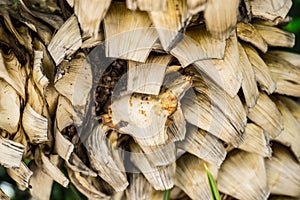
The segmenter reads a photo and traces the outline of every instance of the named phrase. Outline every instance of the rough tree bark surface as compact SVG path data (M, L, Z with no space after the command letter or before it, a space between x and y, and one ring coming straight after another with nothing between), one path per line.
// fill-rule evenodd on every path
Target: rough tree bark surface
M171 189L170 199L210 199L211 195L204 165L207 165L216 180L222 199L300 199L300 194L300 85L300 55L279 50L273 47L293 47L296 36L281 29L290 19L287 14L292 5L292 0L123 0L49 0L45 1L31 0L21 0L16 3L9 0L1 0L0 8L0 163L22 191L28 188L34 199L49 199L54 181L66 188L71 183L88 199L163 199L164 190ZM0 199L10 198L0 189Z

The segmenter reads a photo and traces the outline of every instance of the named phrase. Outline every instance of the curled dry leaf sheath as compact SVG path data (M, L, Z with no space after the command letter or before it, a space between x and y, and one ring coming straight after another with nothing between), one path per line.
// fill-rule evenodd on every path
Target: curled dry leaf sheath
M54 181L67 188L70 181L80 193L90 199L148 199L153 200L162 199L166 190L170 191L170 199L211 199L210 189L204 165L208 166L217 184L223 199L299 199L300 183L299 174L300 98L300 55L272 49L276 47L293 47L296 36L281 29L291 19L287 16L292 0L110 0L51 0L45 1L21 0L17 3L7 0L1 0L0 7L0 163L22 191L28 188L33 199L50 199ZM8 199L6 195L0 189L0 199Z

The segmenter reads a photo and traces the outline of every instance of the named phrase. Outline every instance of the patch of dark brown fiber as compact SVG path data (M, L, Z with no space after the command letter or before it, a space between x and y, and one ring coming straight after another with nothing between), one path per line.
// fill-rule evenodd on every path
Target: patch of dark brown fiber
M126 81L126 79L122 78L122 80L120 80L122 76L126 73L127 69L127 64L125 60L121 60L119 59L114 61L113 61L111 65L104 71L100 79L96 88L95 95L96 115L99 116L103 114L107 114L108 112L108 107L111 103L111 99L112 95L113 92L117 92L115 88L118 82L118 86L125 87L127 83L121 83L118 81ZM125 88L119 88L122 90Z
M77 135L77 130L75 126L73 125L71 125L66 127L61 131L62 135L70 141L71 141L74 146L74 152L83 162L84 163L88 166L89 166L89 162L87 157L86 156L87 151L80 138L78 134Z

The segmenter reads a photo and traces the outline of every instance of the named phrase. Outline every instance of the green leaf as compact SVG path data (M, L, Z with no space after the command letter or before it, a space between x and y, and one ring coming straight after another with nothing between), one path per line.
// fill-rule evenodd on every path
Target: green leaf
M170 198L170 191L172 190L168 189L170 190L165 190L163 200L169 200Z
M81 198L78 192L72 183L71 185L70 183L70 188L73 194L73 198L71 199L80 200L81 200Z
M217 186L212 174L211 173L207 167L205 163L204 166L206 170L206 173L207 175L210 188L211 196L212 196L212 200L219 200L221 199L220 196Z
M24 159L24 162L27 166L29 164L31 160L29 159Z
M284 29L288 31L293 33L297 33L300 32L300 18L294 18L289 24L284 27Z

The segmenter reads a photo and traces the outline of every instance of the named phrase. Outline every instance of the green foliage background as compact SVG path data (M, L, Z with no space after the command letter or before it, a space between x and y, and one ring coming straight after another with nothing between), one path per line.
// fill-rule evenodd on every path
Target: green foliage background
M294 0L293 2L293 6L289 14L293 19L292 20L289 24L284 27L287 31L294 33L296 36L296 41L295 45L293 49L287 49L285 50L296 52L300 54L300 0Z
M293 3L294 3L292 8L289 14L293 19L292 20L289 24L284 27L284 29L295 34L296 36L296 42L294 48L290 49L288 49L282 48L285 50L299 53L300 55L300 0L294 0ZM52 192L51 197L52 200L80 200L87 199L82 195L80 194L72 184L70 184L69 188L64 188L56 183L54 183ZM14 197L13 195L12 200L27 200L31 199L28 190L24 191L20 191L15 184L15 182L7 175L5 170L4 168L0 166L0 188L3 188L3 185L6 185L11 188L14 192ZM18 0L13 0L14 2L18 2Z

